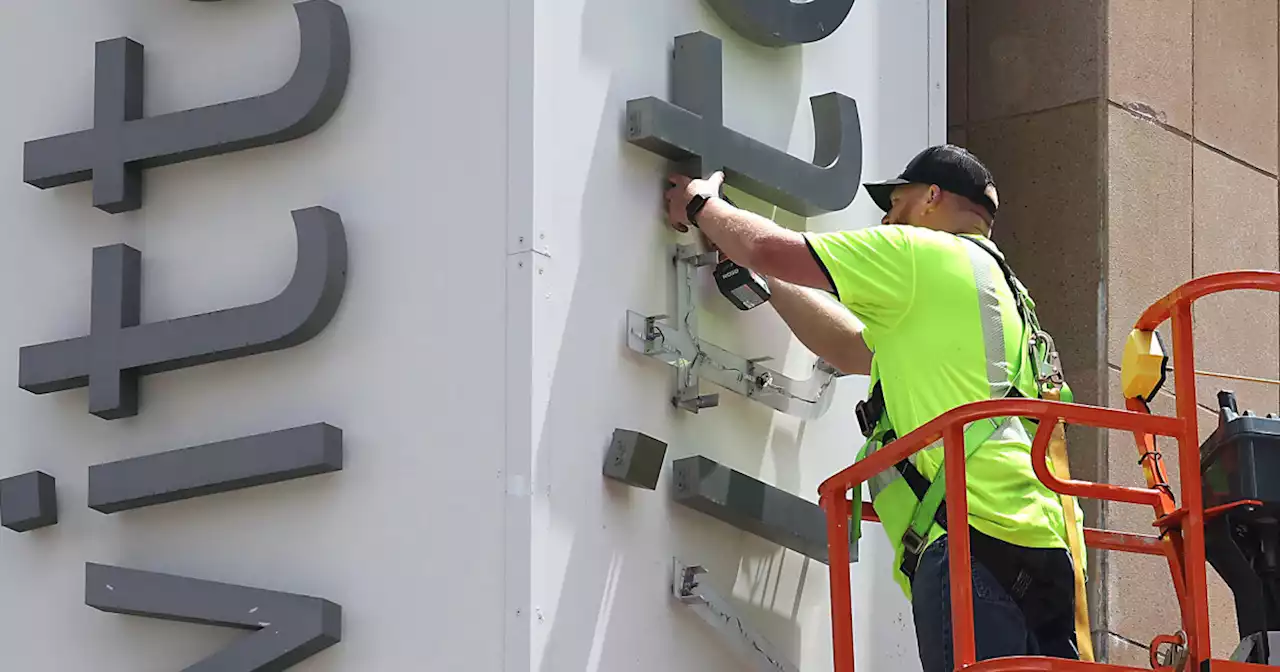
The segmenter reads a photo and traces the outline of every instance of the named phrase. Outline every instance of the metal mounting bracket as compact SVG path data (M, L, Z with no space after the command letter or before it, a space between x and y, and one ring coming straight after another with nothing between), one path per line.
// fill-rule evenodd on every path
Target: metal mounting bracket
M799 668L778 653L775 646L754 630L735 612L730 604L699 578L707 572L702 566L685 566L678 558L673 560L673 574L672 589L676 600L688 606L701 618L713 627L730 645L737 653L752 663L752 669L758 672L799 672Z
M719 405L719 394L700 394L699 383L704 378L723 388L759 402L776 410L805 419L816 419L827 411L831 402L832 382L843 375L820 358L815 364L808 380L795 380L760 364L772 358L764 357L747 359L697 337L697 306L694 300L694 283L698 268L716 264L717 252L699 252L695 245L676 245L672 257L676 283L675 318L665 314L648 316L632 311L627 312L628 347L632 350L675 367L673 405L695 414L704 409Z

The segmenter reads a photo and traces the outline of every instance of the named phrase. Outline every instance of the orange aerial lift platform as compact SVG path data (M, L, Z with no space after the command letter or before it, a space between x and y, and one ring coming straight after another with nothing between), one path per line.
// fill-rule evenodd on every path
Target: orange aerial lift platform
M1063 495L1152 506L1157 534L1145 535L1085 528L1085 546L1108 551L1165 556L1182 620L1151 643L1151 669L1173 672L1243 672L1280 669L1280 479L1280 418L1237 413L1231 392L1219 392L1219 428L1202 444L1199 439L1192 317L1193 302L1208 295L1235 290L1280 291L1280 272L1233 271L1202 276L1183 284L1147 308L1127 338L1121 374L1126 410L1039 399L1002 399L977 402L958 407L898 439L821 483L818 498L827 520L835 672L854 672L854 648L848 539L852 506L859 505L865 520L878 520L871 503L850 501L850 490L941 439L944 447L947 520L968 520L963 435L967 423L990 418L1017 416L1039 420L1030 455L1037 475L1049 488ZM1053 473L1047 462L1051 437L1059 422L1132 432L1148 487L1128 487L1076 480ZM973 672L1115 672L1147 669L1091 662L1035 657L1013 657L975 661L969 526L955 525L949 531L955 669ZM1241 645L1231 655L1211 652L1207 594L1207 562L1213 565L1234 593ZM1169 360L1156 329L1171 320L1176 416L1153 415L1148 405L1165 381ZM1176 440L1181 489L1176 495L1168 484L1156 436Z

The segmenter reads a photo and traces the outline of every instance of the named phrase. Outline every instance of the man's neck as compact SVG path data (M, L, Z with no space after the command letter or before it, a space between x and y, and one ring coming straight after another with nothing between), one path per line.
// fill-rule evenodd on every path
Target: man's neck
M951 222L947 222L945 225L937 227L938 230L956 235L968 235L984 237L989 237L989 230L985 223L981 219L977 218L970 219L966 218L962 218Z
M989 237L991 228L986 218L977 211L977 206L968 207L960 206L954 206L941 214L939 225L938 229L957 235L973 235L985 237Z

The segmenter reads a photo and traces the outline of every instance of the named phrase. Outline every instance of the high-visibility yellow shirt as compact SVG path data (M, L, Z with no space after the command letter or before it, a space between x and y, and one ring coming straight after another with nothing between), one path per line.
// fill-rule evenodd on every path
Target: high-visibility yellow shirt
M1035 371L1028 355L1030 331L1025 331L1013 295L997 262L975 242L1000 255L992 240L976 235L969 242L951 234L913 226L880 225L860 230L805 234L815 257L825 269L839 299L864 325L864 340L873 353L872 382L881 381L886 412L899 438L955 407L1003 395L1011 379L1025 397L1036 398ZM966 471L970 525L981 532L1012 544L1041 548L1068 548L1061 499L1034 475L1029 441L1037 427L1027 420L1020 431L999 431L968 457ZM894 497L873 501L895 549L894 578L910 598L910 586L900 571L902 534L909 524L915 497L899 483ZM933 481L943 463L942 441L916 455L914 463L924 477ZM930 541L943 533L935 524ZM1077 521L1084 521L1075 499Z

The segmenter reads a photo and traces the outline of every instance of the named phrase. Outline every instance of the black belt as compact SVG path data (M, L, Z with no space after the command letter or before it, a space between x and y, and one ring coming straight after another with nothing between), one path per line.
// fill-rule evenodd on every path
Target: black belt
M1023 613L1029 628L1035 630L1055 619L1070 618L1074 610L1075 596L1074 571L1070 554L1067 550L1059 548L1033 548L1015 545L978 532L970 526L971 556L988 570L996 581L1014 601Z

